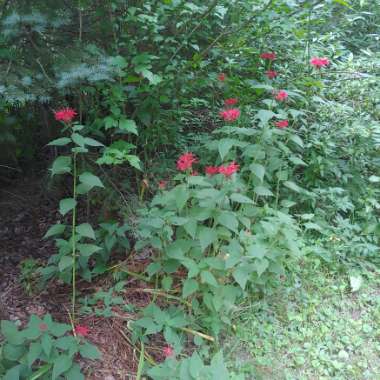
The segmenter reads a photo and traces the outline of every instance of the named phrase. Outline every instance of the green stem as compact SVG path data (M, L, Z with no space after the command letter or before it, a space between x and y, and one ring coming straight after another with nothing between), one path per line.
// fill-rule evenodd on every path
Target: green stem
M76 196L77 188L76 190L77 184L77 167L76 163L77 153L74 153L73 158L73 197L75 204L73 209L72 218L72 261L73 259L72 268L72 317L73 323L75 320L75 314L76 292L76 235L75 231L76 223Z

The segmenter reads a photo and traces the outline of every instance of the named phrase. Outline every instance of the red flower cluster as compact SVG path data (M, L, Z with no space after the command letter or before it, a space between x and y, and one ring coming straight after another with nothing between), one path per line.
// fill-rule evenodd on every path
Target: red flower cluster
M315 68L319 69L326 66L330 64L330 62L328 58L324 57L314 57L310 60L310 64L314 66Z
M230 177L233 174L239 170L239 165L237 164L233 161L233 162L226 166L223 166L223 165L219 167L215 166L207 166L205 169L206 174L211 176L214 175L218 174L222 174L226 177Z
M75 334L79 335L84 337L88 335L90 331L90 329L86 326L77 325L74 329Z
M266 60L270 60L272 61L276 59L276 53L272 52L265 52L260 55L261 58Z
M285 128L288 127L289 123L288 120L282 120L278 121L274 123L276 127L283 129L281 128Z
M230 108L232 109L227 109L220 112L220 116L226 121L234 121L238 119L240 115L240 110L237 108Z
M266 73L266 75L269 79L273 79L277 77L278 75L278 73L277 72L272 70L267 70L269 71L266 71L265 75Z
M275 94L275 99L279 101L285 101L288 97L288 93L284 90L280 90L276 93Z
M64 108L54 112L55 119L58 121L63 121L64 123L68 123L72 121L72 120L77 114L77 113L74 109L70 108Z
M239 165L237 164L233 161L233 162L226 166L220 166L219 169L219 173L224 175L225 177L229 177L233 174L239 170Z
M225 106L230 106L234 105L238 103L238 99L236 98L229 98L224 101Z
M220 81L224 81L226 79L226 75L224 73L220 73L218 76L218 78Z
M206 174L212 176L210 175L215 175L219 173L219 167L215 166L208 166L205 168L205 172Z
M192 166L193 164L198 162L198 160L194 154L192 153L187 152L180 156L178 160L177 161L177 169L181 171L185 171L189 169L192 169Z
M172 347L171 346L167 346L163 348L162 352L163 354L166 358L171 357L174 355L174 351Z

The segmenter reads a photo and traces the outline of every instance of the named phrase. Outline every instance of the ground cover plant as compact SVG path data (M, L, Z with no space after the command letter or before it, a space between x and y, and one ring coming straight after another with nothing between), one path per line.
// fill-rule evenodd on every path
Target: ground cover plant
M16 198L2 213L5 227L0 229L6 240L2 262L5 269L0 282L1 320L0 375L7 379L251 379L376 378L380 375L378 318L380 117L378 28L380 11L373 3L365 0L297 1L164 1L28 2L17 0L1 2L0 40L3 70L1 87L0 169L4 179L4 196ZM35 202L25 201L23 177L38 179L40 193L26 195ZM29 206L31 216L25 231L19 227ZM18 234L27 239L25 244L12 244Z

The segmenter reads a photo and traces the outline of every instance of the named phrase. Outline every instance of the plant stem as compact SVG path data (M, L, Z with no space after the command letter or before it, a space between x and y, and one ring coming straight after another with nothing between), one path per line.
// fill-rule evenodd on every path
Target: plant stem
M73 153L73 197L75 205L74 206L72 216L72 262L72 319L75 323L75 314L76 292L76 235L75 231L76 223L76 203L77 171L77 167L76 163L77 153Z

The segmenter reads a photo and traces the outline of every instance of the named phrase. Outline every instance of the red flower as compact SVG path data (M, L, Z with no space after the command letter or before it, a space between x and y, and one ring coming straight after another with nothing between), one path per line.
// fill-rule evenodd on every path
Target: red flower
M275 95L275 99L279 101L283 101L287 99L288 97L288 93L284 90L279 90Z
M225 106L230 106L234 105L238 103L238 99L236 98L228 98L230 99L226 99L224 102Z
M276 59L276 53L272 52L265 52L260 55L261 58L266 60L270 60L272 61Z
M54 112L55 119L58 121L63 121L64 123L68 123L72 121L72 120L77 114L77 113L74 109L70 108L64 108Z
M314 66L315 68L319 69L330 64L330 62L328 58L324 57L318 58L320 57L314 57L310 60L310 64Z
M236 108L232 108L230 109L224 110L220 112L220 116L226 121L234 121L239 118L240 114L240 110Z
M220 166L219 169L219 173L224 175L226 177L230 177L231 175L239 170L239 165L237 164L234 161L227 166Z
M181 171L185 171L192 168L192 164L198 162L197 158L196 157L193 153L189 153L189 152L180 156L178 160L177 161L177 169Z
M274 123L278 128L284 128L288 127L289 123L288 120L281 120Z
M218 76L218 78L220 81L224 81L226 79L226 75L224 73L220 73Z
M39 328L41 332L47 331L48 329L48 325L45 323L41 323L40 325L39 323Z
M269 79L273 79L277 77L278 73L277 72L272 70L267 70L269 71L266 71L265 75L266 73L266 75Z
M174 351L172 347L171 346L168 346L164 347L162 351L164 355L166 358L171 357L174 355Z
M74 329L75 334L79 335L84 337L88 335L90 331L90 329L86 326L77 325Z
M206 174L211 176L219 173L219 167L215 166L208 166L205 168L205 172Z
M166 189L167 183L168 182L164 180L160 180L162 181L159 181L158 185L159 189L163 190Z

